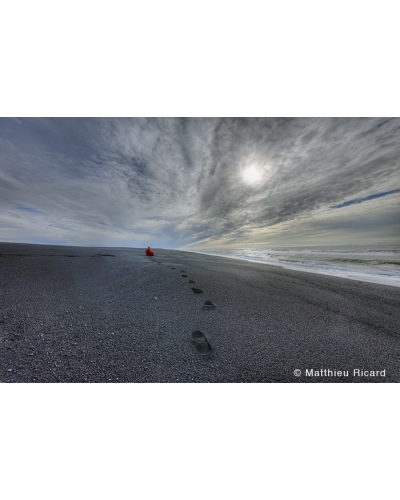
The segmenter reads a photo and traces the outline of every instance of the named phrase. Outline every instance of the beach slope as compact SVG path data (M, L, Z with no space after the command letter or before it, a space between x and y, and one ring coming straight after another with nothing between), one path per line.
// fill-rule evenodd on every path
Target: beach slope
M400 353L400 288L289 270L257 263L180 251L155 249L155 257L146 257L143 249L69 247L0 243L0 382L340 382L398 382Z

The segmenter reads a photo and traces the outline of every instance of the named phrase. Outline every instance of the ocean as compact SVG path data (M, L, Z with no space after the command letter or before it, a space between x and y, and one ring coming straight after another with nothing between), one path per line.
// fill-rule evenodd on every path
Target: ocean
M368 282L390 285L400 287L400 247L393 246L353 247L315 247L267 248L263 249L257 248L209 249L195 252L204 254L220 256L279 266L289 269L328 275Z

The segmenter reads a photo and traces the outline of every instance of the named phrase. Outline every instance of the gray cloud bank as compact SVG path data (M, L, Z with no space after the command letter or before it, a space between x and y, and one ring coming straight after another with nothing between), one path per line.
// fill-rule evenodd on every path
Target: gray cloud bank
M0 119L0 229L2 241L118 246L191 247L234 245L244 246L265 245L398 242L400 233L399 200L400 176L400 119L377 118L261 119L230 118L150 119L9 119ZM243 180L242 174L248 166L254 166L260 174L258 181L250 184ZM366 201L346 206L346 201L361 199ZM375 195L394 191L389 196L380 197ZM339 211L330 208L342 205Z

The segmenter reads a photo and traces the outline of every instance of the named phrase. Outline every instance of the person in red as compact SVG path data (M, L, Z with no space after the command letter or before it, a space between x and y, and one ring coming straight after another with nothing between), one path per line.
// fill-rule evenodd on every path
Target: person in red
M148 247L145 252L146 256L154 256L154 252L151 251L150 247Z

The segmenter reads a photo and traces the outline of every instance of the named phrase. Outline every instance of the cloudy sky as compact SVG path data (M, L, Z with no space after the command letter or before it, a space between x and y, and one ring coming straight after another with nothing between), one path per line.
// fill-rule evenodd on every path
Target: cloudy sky
M261 119L255 118L174 118L20 119L2 118L0 122L0 241L74 245L181 248L186 246L190 249L227 246L266 246L399 243L400 233L400 119L376 118Z

